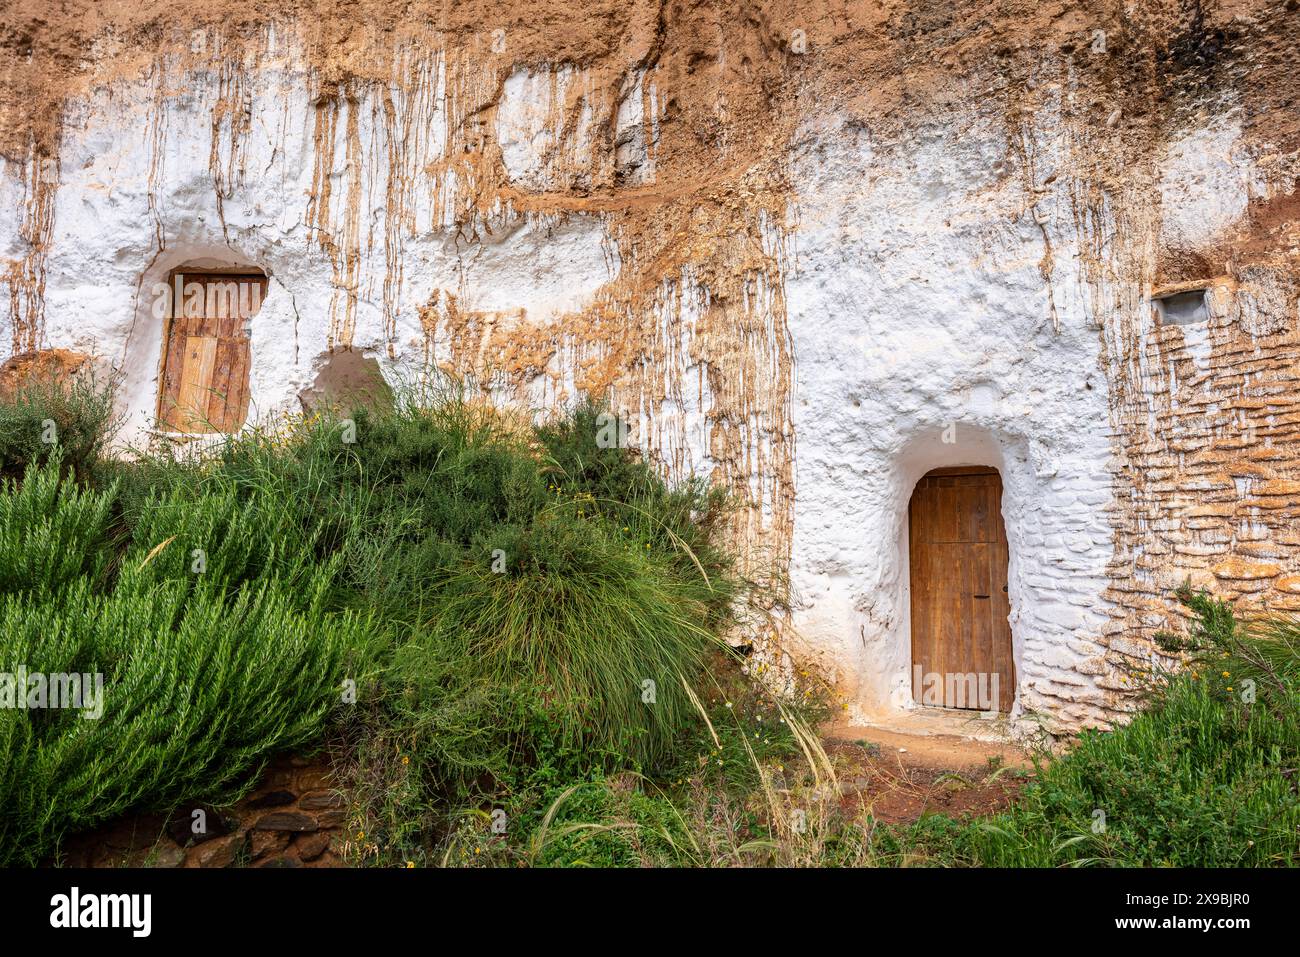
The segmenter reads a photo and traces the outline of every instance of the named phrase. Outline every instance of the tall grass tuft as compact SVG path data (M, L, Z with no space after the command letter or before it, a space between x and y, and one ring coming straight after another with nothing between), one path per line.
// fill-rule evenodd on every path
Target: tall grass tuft
M676 733L694 717L683 683L696 681L705 657L718 640L706 626L708 589L700 579L688 579L669 561L644 549L644 543L608 527L554 514L525 533L511 538L502 571L493 571L490 552L468 557L437 579L438 604L426 627L398 650L394 669L407 703L436 700L440 692L425 676L438 674L437 661L457 661L467 684L507 692L512 700L547 723L546 746L643 766L662 756ZM511 736L511 760L524 763L536 758L541 742L528 740L523 728Z

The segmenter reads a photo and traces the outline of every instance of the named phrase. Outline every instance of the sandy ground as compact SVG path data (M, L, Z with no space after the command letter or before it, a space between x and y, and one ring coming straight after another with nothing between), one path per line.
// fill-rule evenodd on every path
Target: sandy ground
M882 752L894 752L908 765L933 767L960 768L986 765L992 758L1012 767L1031 767L1032 761L1025 747L1012 741L1000 722L987 722L963 712L940 711L924 712L919 711L871 725L830 724L822 729L823 737L833 743L855 743L864 741L877 745Z

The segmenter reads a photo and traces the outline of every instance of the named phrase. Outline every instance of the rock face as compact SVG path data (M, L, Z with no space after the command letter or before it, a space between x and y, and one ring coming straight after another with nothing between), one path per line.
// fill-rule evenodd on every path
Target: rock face
M155 428L171 272L254 269L269 277L267 296L249 322L251 422L302 409L373 366L395 387L433 366L467 377L496 402L547 410L592 393L632 416L631 441L672 475L703 471L747 501L733 529L751 575L780 583L788 594L758 652L776 664L823 668L835 678L853 720L912 706L906 508L916 480L933 467L980 463L1001 471L1019 714L1039 712L1060 729L1110 722L1128 710L1121 675L1126 659L1149 655L1151 632L1178 624L1168 591L1188 577L1255 608L1298 608L1297 298L1300 294L1300 168L1292 59L1300 13L1278 2L1107 4L914 0L679 5L636 2L358 3L342 8L285 0L273 20L254 0L177 1L150 11L85 14L83 0L52 16L38 0L19 0L4 11L0 159L0 356L56 347L92 355L119 372L127 443Z
M54 381L65 381L83 370L91 359L87 356L62 349L50 349L39 351L13 354L0 364L0 400L12 396L14 392L30 384Z

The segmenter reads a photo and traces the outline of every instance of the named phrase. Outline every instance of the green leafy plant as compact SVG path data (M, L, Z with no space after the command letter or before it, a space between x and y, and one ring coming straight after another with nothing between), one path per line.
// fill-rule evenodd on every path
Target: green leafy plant
M1 778L15 810L5 818L16 859L34 860L64 835L128 810L231 795L274 751L336 734L354 757L350 784L360 829L390 847L438 847L466 807L497 794L526 802L567 782L660 764L699 715L690 688L717 646L738 589L715 537L728 503L697 483L672 488L629 451L598 442L598 407L587 406L538 428L468 398L453 385L431 394L405 395L386 412L327 410L299 421L248 431L205 453L174 450L119 460L102 457L105 397L85 397L80 421L89 439L65 454L16 444L6 466L25 468L0 493L0 583L5 601L0 653L31 668L91 669L106 676L105 715L99 721L13 710L4 716L8 748ZM329 722L343 661L358 681L361 700ZM53 401L45 393L0 406L0 421L28 421Z
M0 405L0 477L19 478L31 464L47 462L56 455L64 468L83 478L89 478L102 461L102 456L121 420L114 412L113 392L88 375L77 375L66 381L35 377L19 385Z

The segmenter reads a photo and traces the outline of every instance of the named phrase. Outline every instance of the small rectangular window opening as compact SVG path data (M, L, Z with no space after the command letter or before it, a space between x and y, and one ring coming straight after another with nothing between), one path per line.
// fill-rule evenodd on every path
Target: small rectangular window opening
M1209 313L1206 289L1194 289L1158 297L1153 300L1161 324L1185 326L1208 321Z

